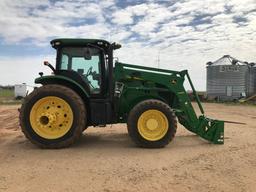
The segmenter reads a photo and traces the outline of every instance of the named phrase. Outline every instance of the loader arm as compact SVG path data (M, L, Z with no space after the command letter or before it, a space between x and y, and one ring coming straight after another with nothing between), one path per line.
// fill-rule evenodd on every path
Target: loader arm
M147 82L151 82L162 85L170 92L176 96L178 102L175 106L171 106L175 112L176 115L179 121L186 129L215 144L224 144L224 121L207 118L204 114L204 111L198 96L196 92L187 70L180 71L176 71L161 69L121 63L117 62L115 66L115 77L116 81L124 81L124 82L128 79ZM184 87L184 83L185 79L187 79L192 89L195 98L200 110L201 115L197 116L195 111L192 105L189 97ZM145 87L129 87L129 84L126 85L131 89L145 89ZM170 100L168 104L172 103Z

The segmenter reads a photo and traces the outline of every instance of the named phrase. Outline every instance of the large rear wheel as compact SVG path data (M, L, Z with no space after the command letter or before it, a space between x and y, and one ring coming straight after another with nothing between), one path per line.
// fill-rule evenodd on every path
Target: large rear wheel
M20 112L20 122L21 128L26 137L33 143L40 147L45 148L61 148L66 147L72 144L79 139L83 131L86 126L86 110L83 101L78 94L69 88L61 85L45 85L33 91L30 95L26 97L22 105Z
M174 113L170 107L162 101L156 100L150 99L152 100L147 100L139 103L130 111L128 119L128 132L132 140L139 146L147 148L158 148L163 147L169 143L174 137L176 132L177 126L177 122Z

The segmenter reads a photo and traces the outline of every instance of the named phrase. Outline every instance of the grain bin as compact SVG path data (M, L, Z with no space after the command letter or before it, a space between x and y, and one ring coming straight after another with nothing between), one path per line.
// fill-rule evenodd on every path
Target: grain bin
M238 60L228 55L224 55L224 56L214 62L207 62L207 96L209 100L214 99L218 100L227 101L236 100L242 97L247 97L255 94L256 88L256 69L252 63L250 64Z

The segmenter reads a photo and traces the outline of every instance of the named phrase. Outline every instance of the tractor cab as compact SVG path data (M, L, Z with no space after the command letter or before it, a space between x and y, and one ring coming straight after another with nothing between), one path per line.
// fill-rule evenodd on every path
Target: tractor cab
M87 92L90 97L106 97L109 93L108 89L112 87L112 69L113 65L112 61L113 55L113 50L122 47L115 43L111 44L105 40L91 39L56 39L51 41L51 46L57 50L56 68L54 72L56 76L59 75L67 77L72 79L80 84Z
M82 98L88 107L88 126L104 125L113 121L114 116L114 93L113 70L113 50L120 48L121 45L114 43L111 44L105 40L95 39L55 39L51 41L52 47L56 49L57 53L56 62L56 66L55 68L47 62L44 63L54 71L54 75L50 76L42 76L34 81L43 85L50 84L60 84L70 88L78 93Z

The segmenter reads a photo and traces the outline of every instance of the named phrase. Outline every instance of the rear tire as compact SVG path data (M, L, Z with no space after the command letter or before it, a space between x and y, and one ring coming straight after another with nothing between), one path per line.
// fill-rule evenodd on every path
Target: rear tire
M146 148L160 148L166 146L174 137L176 132L177 126L176 116L170 107L162 101L152 99L150 100L143 101L138 104L130 111L127 122L128 132L131 138L138 146Z
M71 89L61 85L52 84L54 85L46 85L36 89L29 95L25 98L20 110L20 114L19 119L21 128L25 136L34 144L42 148L63 148L69 146L75 142L79 139L83 131L86 127L87 120L86 115L86 109L82 99L78 94Z

